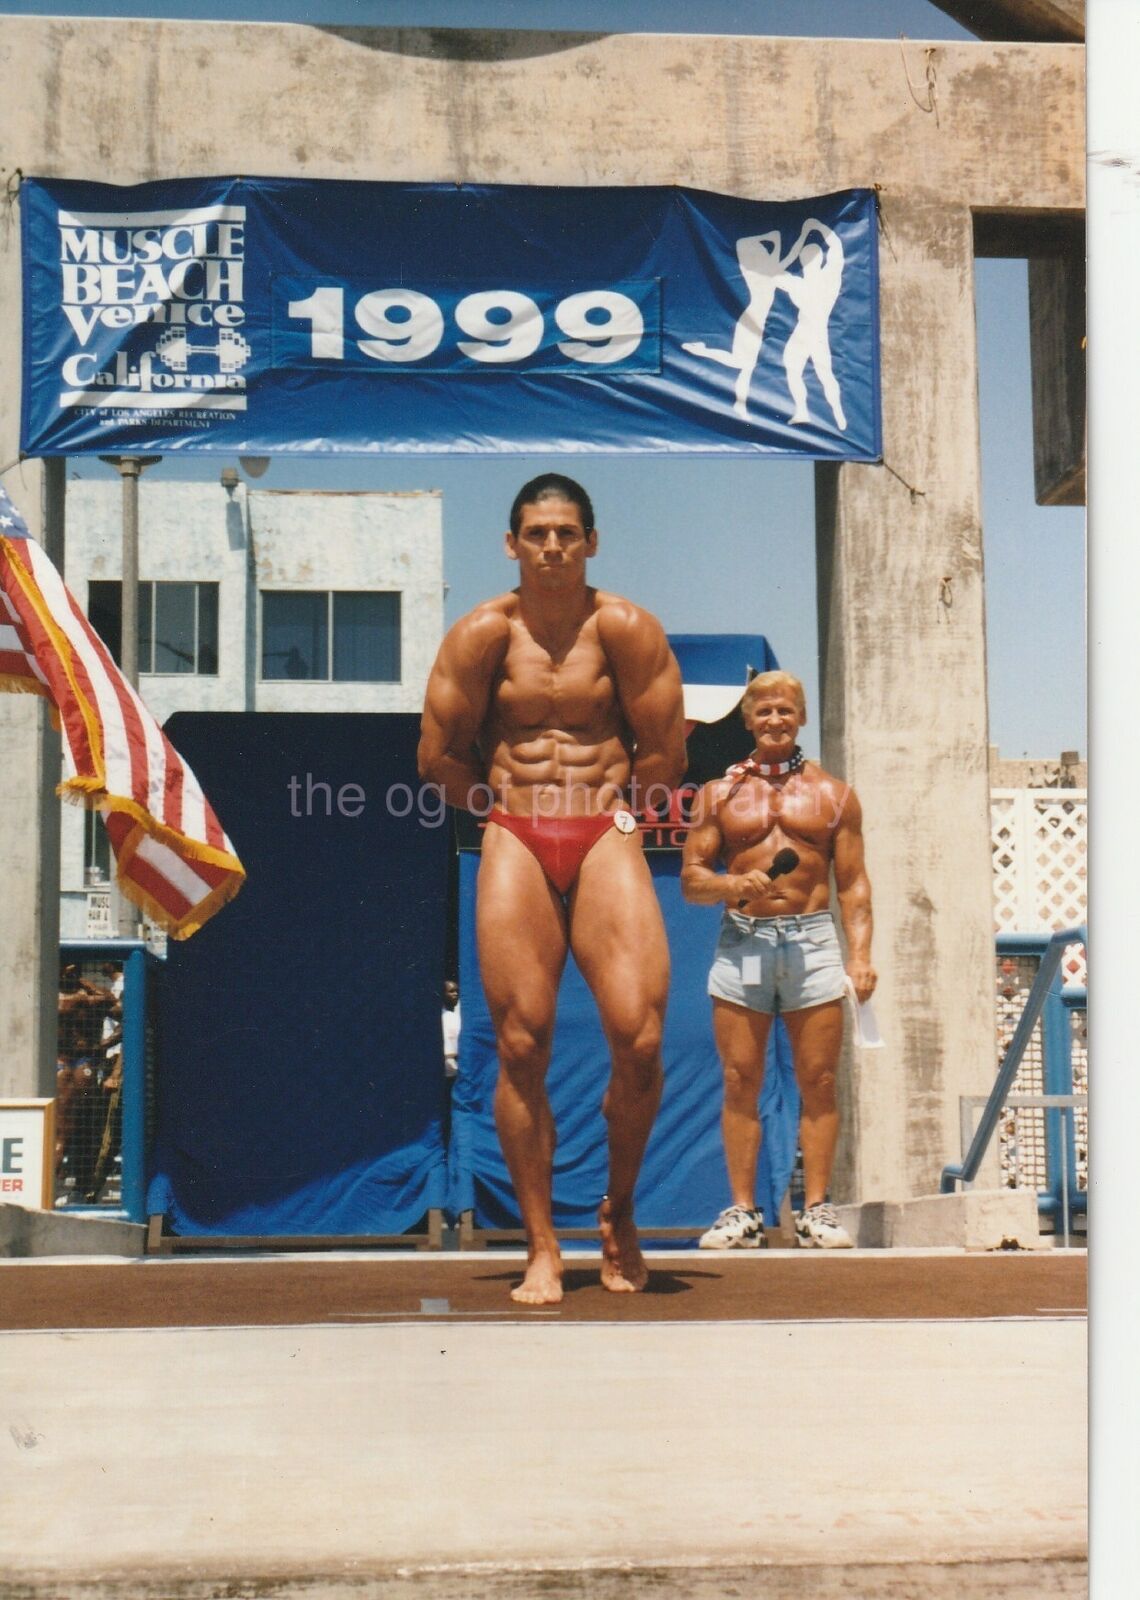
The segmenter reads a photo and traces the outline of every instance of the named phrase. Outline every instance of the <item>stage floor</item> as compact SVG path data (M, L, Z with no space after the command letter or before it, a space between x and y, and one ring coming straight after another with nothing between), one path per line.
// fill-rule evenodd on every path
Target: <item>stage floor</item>
M522 1307L509 1300L509 1289L522 1278L522 1252L498 1249L461 1254L359 1253L170 1257L123 1261L103 1258L42 1259L0 1262L0 1330L364 1324L424 1319L595 1322L686 1322L968 1319L1084 1316L1087 1305L1087 1252L1080 1250L970 1254L957 1251L768 1251L725 1254L692 1251L649 1252L650 1284L641 1295L615 1295L600 1288L596 1253L568 1255L564 1299L558 1307Z

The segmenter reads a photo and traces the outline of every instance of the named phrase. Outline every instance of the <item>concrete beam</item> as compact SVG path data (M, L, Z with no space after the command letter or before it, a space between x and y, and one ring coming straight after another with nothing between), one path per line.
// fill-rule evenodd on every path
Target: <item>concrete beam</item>
M1035 482L1036 499L1040 504L1079 505L1085 504L1087 402L1085 340L1086 317L1085 284L1086 242L1084 216L1061 212L1033 213L974 209L974 243L976 256L1026 258L1029 265L1029 294Z
M932 0L937 7L984 40L1056 43L1085 42L1085 0Z
M408 29L317 29L301 26L133 20L129 34L114 20L11 16L0 37L0 146L9 170L128 183L205 171L409 181L689 184L777 200L878 182L890 192L921 191L954 203L1029 210L1082 208L1084 188L1083 49L946 43L931 47L938 109L921 111L910 90L923 81L926 47L896 41L649 35L604 37Z
M1086 496L1086 274L1083 247L1060 257L1029 259L1030 344L1034 427L1035 495L1038 503L1048 505L1085 505Z

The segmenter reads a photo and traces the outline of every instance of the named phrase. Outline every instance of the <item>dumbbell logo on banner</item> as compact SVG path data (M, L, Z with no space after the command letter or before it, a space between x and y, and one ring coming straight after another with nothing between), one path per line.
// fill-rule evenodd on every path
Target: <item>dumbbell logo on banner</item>
M252 353L250 344L239 331L231 328L219 329L216 344L191 344L185 328L171 327L162 333L157 343L156 352L161 362L170 370L177 373L187 373L191 355L216 356L220 372L224 374L237 372L246 364Z

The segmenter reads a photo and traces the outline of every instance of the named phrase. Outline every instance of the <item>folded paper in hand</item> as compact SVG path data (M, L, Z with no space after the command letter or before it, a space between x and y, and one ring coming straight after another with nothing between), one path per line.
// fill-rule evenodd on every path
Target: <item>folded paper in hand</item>
M880 1035L870 999L862 1003L858 1002L854 986L849 977L845 979L846 996L851 1005L854 1019L856 1042L861 1048L883 1048L884 1042Z

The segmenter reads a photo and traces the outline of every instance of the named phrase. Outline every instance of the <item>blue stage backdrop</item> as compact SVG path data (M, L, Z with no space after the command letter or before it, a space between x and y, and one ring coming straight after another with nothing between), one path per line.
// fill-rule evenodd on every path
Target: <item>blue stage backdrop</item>
M171 945L164 983L156 1151L147 1211L166 1213L179 1234L346 1235L403 1232L446 1199L440 1018L450 830L437 806L416 803L415 754L420 719L413 715L179 714L166 727L223 818L249 874L242 894L190 941Z
M881 457L876 200L869 188L776 203L674 187L534 187L217 177L160 181L127 188L84 181L24 178L21 187L24 337L22 451L34 455L126 452L379 453L677 451L871 461Z
M720 921L716 909L689 905L680 897L680 852L655 850L648 856L669 939L672 975L663 1051L666 1086L637 1189L637 1215L642 1226L691 1227L698 1234L729 1201L720 1129L721 1071L712 1037L706 982ZM474 906L479 854L465 850L460 857L460 987L462 1018L458 1075L453 1088L448 1212L472 1211L479 1226L518 1227L519 1216L494 1127L492 1098L497 1067L493 1034L480 979L475 942ZM559 1134L554 1180L555 1220L561 1226L591 1226L606 1185L606 1129L600 1105L609 1072L609 1056L591 996L571 956L561 983L548 1090ZM778 1023L772 1029L761 1107L764 1134L756 1199L774 1224L793 1169L797 1142L799 1103L785 1029Z

